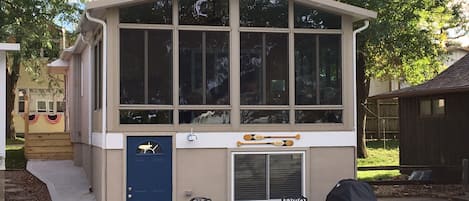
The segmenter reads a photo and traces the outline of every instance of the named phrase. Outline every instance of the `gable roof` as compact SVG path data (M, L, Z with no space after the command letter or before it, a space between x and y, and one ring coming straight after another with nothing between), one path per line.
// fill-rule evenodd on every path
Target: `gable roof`
M296 2L316 7L316 8L341 14L349 15L352 16L354 21L358 21L366 19L377 18L377 12L373 11L359 7L343 3L338 1L332 0L295 0ZM86 8L89 10L100 9L104 9L108 8L122 6L141 2L145 2L149 0L99 0L97 1L91 1L86 4Z
M415 86L377 95L370 98L374 99L392 98L399 97L409 97L441 94L445 93L469 91L469 54L467 54L447 69L433 79L426 82L420 85Z

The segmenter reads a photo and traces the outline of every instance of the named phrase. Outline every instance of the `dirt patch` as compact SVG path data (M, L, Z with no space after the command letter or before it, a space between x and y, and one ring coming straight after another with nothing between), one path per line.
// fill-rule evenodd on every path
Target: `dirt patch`
M467 195L461 185L439 185L433 184L435 185L395 185L377 186L373 186L375 193L377 197L413 197L417 196L432 197L447 198L458 197Z
M12 201L22 201L26 200L31 201L51 201L50 195L46 185L37 178L27 171L25 170L9 170L7 171L2 171L3 176L5 182L4 187L5 185L5 200Z

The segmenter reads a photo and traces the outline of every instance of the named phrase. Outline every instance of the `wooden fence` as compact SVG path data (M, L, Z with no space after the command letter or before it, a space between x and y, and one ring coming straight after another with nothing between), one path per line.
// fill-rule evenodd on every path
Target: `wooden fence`
M382 100L369 100L366 106L365 110L367 111L366 134L367 139L399 139L399 107L397 99L386 99Z

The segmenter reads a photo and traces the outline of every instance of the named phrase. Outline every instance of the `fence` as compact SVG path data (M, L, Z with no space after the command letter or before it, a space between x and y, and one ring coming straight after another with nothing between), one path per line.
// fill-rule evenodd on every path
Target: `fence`
M366 126L366 139L398 139L400 131L399 126L399 108L397 99L385 99L381 100L369 100L366 106L367 117Z

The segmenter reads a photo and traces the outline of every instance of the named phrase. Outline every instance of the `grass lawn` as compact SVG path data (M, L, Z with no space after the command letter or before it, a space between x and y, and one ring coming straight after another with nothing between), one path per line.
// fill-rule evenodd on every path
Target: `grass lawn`
M15 140L11 139L7 139L6 144L6 156L7 154L6 163L6 169L25 169L26 167L26 160L24 154L24 139L22 138L16 138Z
M371 166L399 166L399 142L396 140L390 140L386 142L386 149L384 149L383 141L371 141L367 142L368 154L368 158L364 159L358 159L358 167ZM358 179L363 181L367 181L385 179L389 179L394 177L400 175L399 170L382 170L378 171L358 171Z

